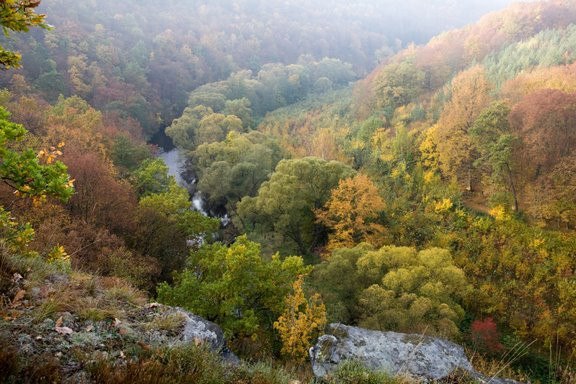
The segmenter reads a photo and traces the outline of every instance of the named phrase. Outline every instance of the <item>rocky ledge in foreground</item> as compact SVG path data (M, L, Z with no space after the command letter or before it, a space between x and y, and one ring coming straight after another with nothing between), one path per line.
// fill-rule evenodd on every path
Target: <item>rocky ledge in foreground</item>
M420 335L373 331L336 323L328 325L328 334L321 336L315 346L310 349L310 355L315 376L321 378L329 375L336 370L339 364L346 360L355 360L360 362L369 369L376 371L383 371L393 376L404 375L420 381L426 382L446 378L456 372L462 372L480 383L503 384L520 384L512 380L493 378L488 378L475 371L465 354L462 347L447 340Z
M34 324L30 316L23 310L20 317L9 321L0 321L0 338L11 347L15 347L20 357L25 361L35 361L41 365L47 362L57 360L62 370L62 382L69 383L90 382L86 370L88 365L102 359L111 360L122 366L133 357L134 351L168 347L169 348L190 345L205 346L219 355L224 363L235 365L241 361L227 348L222 329L217 325L178 307L172 307L153 303L139 307L135 307L126 312L122 319L108 317L98 321L82 319L77 313L66 312L56 313L53 317L58 319L47 318L41 322Z

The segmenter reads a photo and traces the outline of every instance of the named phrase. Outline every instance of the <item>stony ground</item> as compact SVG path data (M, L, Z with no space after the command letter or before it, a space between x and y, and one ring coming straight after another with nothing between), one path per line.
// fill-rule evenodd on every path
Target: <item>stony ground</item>
M154 303L146 304L146 296L119 279L98 277L80 273L48 275L41 283L29 281L16 272L4 292L4 303L0 309L0 346L3 352L0 361L0 370L6 372L10 369L17 369L33 376L35 370L44 370L51 366L60 366L61 381L71 383L88 382L87 368L99 361L106 361L121 365L141 355L147 350L163 346L175 346L191 342L197 344L208 343L210 347L221 348L225 346L221 333L207 340L206 331L209 326L199 322L194 326L201 327L204 333L198 333L191 328L192 315L183 310ZM21 368L10 367L17 363Z

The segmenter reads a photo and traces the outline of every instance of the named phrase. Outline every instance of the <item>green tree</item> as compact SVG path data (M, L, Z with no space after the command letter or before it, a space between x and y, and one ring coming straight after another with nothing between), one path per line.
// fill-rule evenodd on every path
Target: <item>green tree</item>
M218 219L207 217L198 212L191 209L189 194L185 188L178 186L172 178L167 192L149 195L140 200L139 205L144 208L151 208L159 213L176 220L178 225L186 234L186 236L191 237L209 235L215 233L218 229L220 223Z
M28 32L29 28L35 26L43 28L48 28L48 24L44 22L45 15L36 13L35 8L40 4L40 0L3 0L0 4L0 25L5 36L8 36L10 31L19 32ZM0 44L0 69L4 70L20 66L21 54L4 49Z
M210 241L210 236L218 230L220 224L218 220L206 217L200 213L192 210L190 206L189 195L185 188L178 186L172 178L167 191L148 195L142 198L138 204L137 221L137 227L133 239L133 246L143 254L152 256L159 260L162 268L161 279L170 280L172 272L183 268L188 251L187 240L199 242L203 238Z
M358 307L358 298L361 292L372 284L376 283L380 280L381 274L379 272L376 278L369 278L365 274L360 272L357 266L358 259L375 248L371 245L366 243L362 243L352 248L343 248L334 250L330 256L324 261L316 266L310 276L310 283L314 289L320 293L326 305L328 318L328 322L340 322L348 324L357 323L359 318Z
M217 113L213 113L205 116L200 120L198 129L196 130L197 144L216 142L224 140L226 136L229 132L236 131L240 132L243 131L242 122L236 115L226 115Z
M9 112L0 106L0 179L20 194L42 199L49 195L55 196L65 201L72 196L74 190L65 165L55 160L57 156L61 155L60 148L55 148L37 153L28 147L21 151L15 150L16 143L24 140L27 134L26 130L22 125L11 122Z
M474 164L477 166L487 168L492 182L498 186L504 186L512 196L513 200L514 211L518 212L518 199L516 187L514 180L512 158L514 146L517 138L511 132L508 117L510 110L509 106L504 102L495 102L483 111L478 117L470 130L470 135L474 144L480 155Z
M325 57L321 61L315 62L307 63L306 67L310 68L312 80L311 78L312 83L321 78L327 79L332 83L340 85L348 85L349 82L354 81L357 77L353 69L351 64L343 62L339 59Z
M245 196L252 196L256 195L260 186L271 174L279 161L284 157L284 152L275 140L258 132L253 131L245 134L230 132L224 141L200 145L191 155L193 167L199 178L198 188L206 199L210 210L216 210L220 207L225 207L230 212L234 211L236 203Z
M225 103L225 107L222 114L229 115L233 115L241 119L244 129L248 129L253 127L254 123L252 113L250 100L245 97L241 98L242 99L228 100Z
M121 175L124 175L135 170L142 162L152 157L151 148L144 144L139 144L133 141L128 135L121 134L116 136L112 145L110 156L114 164L120 171Z
M234 115L225 115L220 113L216 113L210 108L203 106L196 106L195 108L187 107L181 117L173 121L172 125L166 128L166 134L172 138L176 146L180 148L191 150L195 149L199 144L214 142L224 140L227 134L232 131L243 132L242 120Z
M162 159L157 158L155 159L146 159L141 164L132 174L131 179L133 185L140 197L167 192L172 182L173 177L168 175L168 167Z
M459 303L471 289L467 281L463 271L455 266L448 250L433 248L418 252L414 249L408 248L384 247L379 250L361 257L358 261L359 270L370 266L371 271L379 267L385 272L380 284L375 284L362 291L358 302L362 311L360 324L369 328L410 332L432 333L447 336L453 336L459 333L458 324L463 319L464 311Z
M173 141L177 147L187 149L192 149L200 143L197 142L196 133L201 119L211 113L213 113L211 109L203 106L197 106L192 108L188 106L184 111L182 116L174 120L170 126L166 128L166 133Z
M259 244L249 241L245 236L241 236L229 247L219 243L206 245L195 251L191 252L187 262L187 268L175 277L174 287L164 283L158 287L158 299L166 304L181 306L220 325L228 337L237 338L248 336L255 337L261 331L272 331L273 321L283 312L285 305L279 298L286 297L298 276L308 272L309 268L305 267L302 258L293 256L282 259L276 254L268 261L262 257Z
M378 249L368 244L364 243L352 248L335 249L327 260L316 266L311 276L311 284L322 296L327 307L329 321L335 321L358 324L373 329L431 333L449 336L457 335L459 322L463 319L464 311L461 304L472 290L462 270L455 266L449 251L437 247L419 251L412 247L385 246Z
M318 158L308 157L303 159L285 160L280 161L269 181L263 183L256 197L245 197L237 206L237 214L236 223L238 227L243 228L250 234L277 237L283 243L284 249L290 252L295 251L306 256L311 255L317 247L324 245L327 235L326 228L315 221L314 210L321 208L326 202L329 197L331 190L337 186L339 180L353 175L354 171L348 166L342 163L334 161L329 162Z
M400 106L409 104L419 93L422 89L424 84L424 72L416 67L412 58L409 58L396 63L392 63L386 66L378 75L376 82L375 89L378 105L382 108L387 119L386 123L390 123L395 110Z

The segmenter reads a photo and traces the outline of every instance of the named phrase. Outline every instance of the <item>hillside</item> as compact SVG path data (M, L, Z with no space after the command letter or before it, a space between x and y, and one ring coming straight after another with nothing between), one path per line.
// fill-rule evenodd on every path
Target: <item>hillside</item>
M427 110L421 119L413 119L407 123L421 129L422 122L429 127L421 131L430 156L434 157L443 178L455 180L470 201L484 201L493 205L501 204L526 213L539 223L557 228L574 229L570 198L566 199L568 181L557 173L569 173L574 138L569 117L571 105L574 52L573 25L576 9L572 2L550 1L530 7L515 5L506 12L486 16L474 25L436 37L424 46L405 51L374 72L356 90L356 95L366 102L357 108L360 115L383 110L386 125L391 128L400 108ZM445 47L450 46L452 54L447 55Z
M418 0L391 5L387 2L360 1L351 6L345 1L308 3L300 0L282 1L281 5L247 0L201 1L172 1L159 3L154 1L90 1L53 0L41 2L39 10L47 14L47 22L56 28L49 31L37 29L26 35L12 35L8 45L22 52L24 65L21 71L11 71L0 78L0 86L27 87L53 103L59 94L80 96L101 111L135 119L149 138L182 112L189 92L203 84L224 79L238 70L250 70L256 73L267 63L295 64L301 56L309 56L316 60L328 57L351 63L359 76L374 68L375 64L411 41L423 42L440 31L472 21L484 12L504 6L508 0L475 1L465 6L445 1L434 3ZM26 85L22 84L20 75L24 76Z
M505 2L471 2L468 8L454 2L407 1L397 8L362 1L349 6L344 1L308 3L296 0L275 4L250 1L82 1L0 2L2 24L10 40L2 40L0 90L0 338L0 371L11 372L7 382L134 382L171 382L187 379L209 382L266 383L312 382L308 351L329 323L444 338L463 345L476 371L529 382L566 384L574 382L576 351L576 155L576 3L562 0L517 3L467 24L475 14L494 9ZM218 325L231 350L246 363L231 368L197 345L181 346L174 339L192 313ZM361 362L348 362L326 384L406 382L366 370ZM188 184L180 186L158 154L161 138L176 146ZM192 209L192 197L209 214ZM454 383L472 379L455 372ZM432 35L456 24L459 28Z

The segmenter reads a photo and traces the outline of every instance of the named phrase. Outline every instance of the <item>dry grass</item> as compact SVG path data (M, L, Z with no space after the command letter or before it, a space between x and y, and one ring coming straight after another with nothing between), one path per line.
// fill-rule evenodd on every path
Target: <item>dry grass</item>
M91 378L96 382L106 384L122 384L126 383L159 384L191 383L200 384L220 384L224 383L239 384L289 384L293 381L290 374L283 370L275 368L268 364L261 363L252 365L228 366L222 363L219 357L208 350L200 347L189 346L178 348L158 350L136 361L129 362L125 365L117 366L103 359L90 367Z
M144 329L149 330L154 330L175 331L179 329L184 326L186 320L185 316L181 313L170 313L164 315L158 316L150 322L144 324Z
M37 323L41 322L46 319L51 317L58 312L62 312L64 309L61 304L52 299L50 299L45 301L39 306L34 310L33 321Z
M0 382L5 383L58 383L62 382L62 374L60 362L53 356L46 353L37 355L29 359L25 359L20 356L18 351L8 339L0 339Z
M118 278L105 277L101 278L104 289L103 293L106 300L119 303L135 306L141 306L145 304L147 300L147 298L144 293L130 285L127 281Z
M576 383L576 365L567 363L566 365L559 368L558 370L559 384L572 384Z
M471 350L466 351L470 361L475 369L479 372L488 377L503 377L521 382L529 382L530 378L525 374L511 367L514 359L519 357L525 350L523 346L521 349L516 352L513 351L503 356L499 359L495 359L486 357L481 354Z
M35 310L35 321L42 321L56 313L66 311L77 314L81 319L98 321L108 318L125 318L127 309L143 305L146 301L146 295L139 291L123 280L118 278L100 277L83 273L73 272L70 276L68 281L60 283L46 283L40 288L43 295L41 303Z

